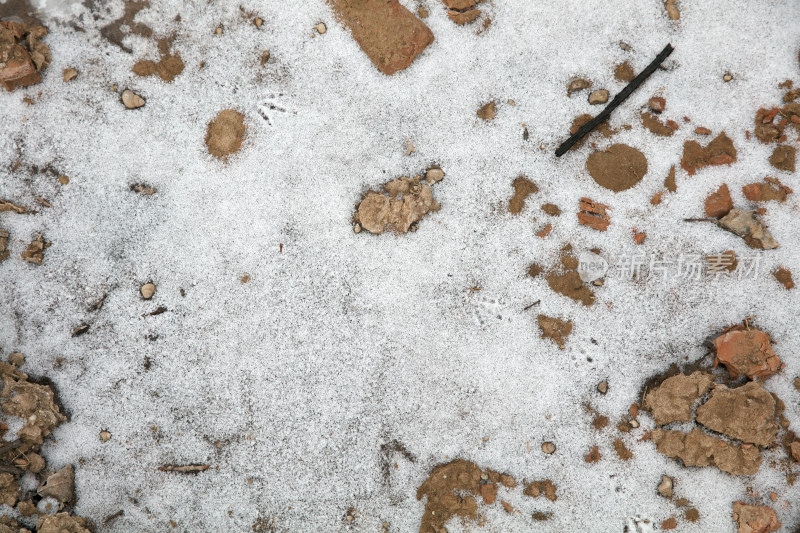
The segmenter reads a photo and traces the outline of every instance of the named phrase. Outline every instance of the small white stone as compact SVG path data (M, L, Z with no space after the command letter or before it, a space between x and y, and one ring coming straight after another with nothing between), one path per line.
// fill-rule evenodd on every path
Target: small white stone
M315 30L320 34L325 34L327 30L326 24L322 23L318 23L318 24L314 26Z
M412 140L410 139L406 139L405 146L405 155L411 155L411 154L416 152L416 149L414 144Z
M426 181L430 184L436 183L440 181L444 178L445 174L442 169L438 168L430 168L426 173Z
M105 430L102 430L99 435L102 441L104 442L108 442L111 438L111 433Z
M145 100L141 97L132 91L127 88L122 94L121 99L126 108L131 109L136 109L141 107L145 105Z
M547 441L542 444L542 451L546 454L552 454L556 451L556 447L554 443Z
M144 299L149 299L153 296L156 291L156 286L150 282L143 285L140 289L141 294Z

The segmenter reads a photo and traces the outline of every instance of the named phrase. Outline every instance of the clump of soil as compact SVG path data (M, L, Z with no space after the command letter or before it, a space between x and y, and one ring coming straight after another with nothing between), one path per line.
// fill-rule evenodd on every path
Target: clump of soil
M761 108L757 111L755 121L755 134L759 141L765 144L776 142L780 143L785 141L786 137L784 133L786 126L791 126L800 131L800 103L790 103L780 108L775 107L769 110ZM776 124L775 120L779 114L781 117Z
M666 0L664 4L665 4L665 9L670 19L674 21L680 20L680 11L677 5L677 0Z
M542 210L549 215L554 216L558 216L562 213L560 209L556 204L550 203L546 203L541 206Z
M586 463L595 463L599 461L602 457L602 456L597 445L593 445L588 454L584 458Z
M163 80L169 83L173 81L184 69L184 63L179 55L165 55L157 62L150 60L140 60L133 66L132 70L137 76L146 77L157 74Z
M675 166L673 165L670 170L666 179L664 183L665 188L670 192L676 192L677 188L675 176Z
M239 150L245 137L244 115L232 109L227 109L220 112L216 118L209 123L205 140L209 153L214 156L224 160L229 155Z
M538 192L538 188L534 183L523 176L516 177L512 184L514 190L514 194L509 200L508 208L512 214L517 215L523 210L527 197Z
M611 208L604 204L598 203L588 198L580 198L579 210L577 214L579 224L587 226L600 231L606 231L610 223L610 217L607 211Z
M706 402L697 409L697 421L707 428L743 442L763 447L771 446L774 442L779 429L776 417L776 404L775 399L760 382L751 382L731 390L724 385L717 385Z
M469 521L479 522L477 497L482 496L487 504L493 503L496 497L497 483L513 489L517 484L511 476L489 470L483 471L475 463L463 460L456 460L449 463L436 466L429 476L417 490L417 499L427 498L420 528L420 533L446 533L445 523L455 515ZM483 488L490 484L491 488Z
M567 84L567 93L569 97L575 92L591 88L593 83L589 80L582 78L576 78L571 80Z
M440 204L433 198L431 186L424 181L420 175L413 178L403 177L390 181L383 186L383 192L369 191L357 206L353 221L357 224L356 228L362 228L374 234L380 234L388 230L405 233L430 212L434 212L440 210Z
M613 442L613 446L617 455L621 460L626 461L630 460L633 457L633 453L627 448L622 440L618 438Z
M777 281L781 283L788 290L792 289L795 285L793 281L792 274L791 270L784 267L781 267L773 271L773 275ZM2 230L0 230L0 252L2 249ZM0 263L3 258L2 254L0 254Z
M635 73L632 67L628 61L619 64L615 67L614 76L616 80L624 82L628 82L632 81L635 77Z
M7 91L12 91L18 87L23 87L42 82L40 73L49 63L51 58L49 46L39 41L48 33L46 27L35 25L30 26L15 22L0 22L0 81Z
M782 184L779 180L769 177L765 177L763 183L754 183L743 186L742 190L744 195L748 200L757 202L774 201L785 202L788 195L793 193L792 189Z
M751 379L765 379L777 373L782 367L781 359L772 350L770 336L766 332L755 329L742 330L737 329L722 334L713 340L713 345L716 351L715 364L723 364L734 379L741 375L745 375Z
M10 252L7 250L7 246L9 238L9 232L1 228L0 229L0 264L9 257Z
M338 18L349 28L354 39L376 67L384 74L391 75L408 67L419 54L434 41L433 33L421 20L396 0L389 0L378 2L367 0L329 0Z
M678 129L678 125L673 121L668 121L665 125L658 117L652 113L646 111L641 113L641 117L642 125L654 134L660 136L668 137L673 135L674 131Z
M557 293L570 298L587 306L591 306L595 300L595 296L588 286L585 285L578 271L579 261L571 255L566 254L561 258L562 269L553 271L546 276L546 280L551 290Z
M791 172L795 172L796 149L794 147L786 145L782 145L775 148L769 160L771 165L777 169Z
M552 340L563 350L565 346L565 339L571 334L573 326L572 322L552 317L548 317L544 315L540 314L537 318L538 323L542 331L541 338L548 338Z
M39 235L37 239L33 240L28 246L26 250L21 255L22 259L36 265L41 265L44 257L44 250L52 244L44 241L42 235Z
M482 12L480 9L475 9L475 5L482 0L444 0L444 2L448 8L448 17L454 22L459 25L463 25L472 22L478 18Z
M652 413L657 425L664 425L674 422L689 422L692 418L692 412L695 402L706 394L713 387L713 377L707 373L696 371L690 375L680 374L665 379L660 386L647 393L643 402L642 407Z
M738 533L769 533L777 531L781 528L781 524L778 520L776 513L770 508L765 506L749 505L740 501L733 503L733 518L738 526Z
M685 142L681 164L682 168L687 171L689 175L694 175L697 169L707 166L728 165L737 161L737 151L733 145L732 141L723 131L704 148L697 141L691 140Z
M551 480L547 479L545 480L532 482L527 485L523 493L525 495L533 498L537 498L543 496L551 501L557 501L557 487L553 484Z
M688 433L676 430L664 430L660 428L654 429L651 434L651 439L656 445L659 452L669 457L682 460L685 466L714 466L723 471L736 475L752 475L757 472L761 463L761 456L758 448L750 445L737 445L706 434L700 428L696 427Z
M615 192L627 190L639 183L647 172L647 160L643 153L636 149L624 144L615 144L604 151L594 151L587 160L586 166L593 179L600 185Z
M733 208L733 204L727 184L722 184L719 189L708 196L705 201L705 212L706 216L714 218L721 218L728 214Z
M477 116L483 120L493 120L496 116L496 102L492 101L485 104L479 108L477 112Z
M728 214L718 221L719 226L743 238L748 246L752 248L765 250L778 248L779 244L774 239L764 223L756 217L756 211L747 211L736 209L732 209Z

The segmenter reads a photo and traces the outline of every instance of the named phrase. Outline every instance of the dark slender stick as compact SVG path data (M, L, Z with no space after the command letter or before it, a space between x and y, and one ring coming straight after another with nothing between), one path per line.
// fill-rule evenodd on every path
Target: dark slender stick
M619 93L614 98L605 108L605 109L590 121L585 124L573 135L558 147L555 154L558 158L565 153L574 145L601 123L606 120L614 109L620 105L650 76L671 53L674 49L669 43L648 66L641 72Z

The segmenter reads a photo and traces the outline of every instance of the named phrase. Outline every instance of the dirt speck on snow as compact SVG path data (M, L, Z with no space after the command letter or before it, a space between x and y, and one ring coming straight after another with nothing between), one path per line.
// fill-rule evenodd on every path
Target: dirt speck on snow
M572 322L553 317L549 317L540 314L537 318L538 323L542 331L541 338L548 338L552 340L563 350L565 346L565 339L571 334L573 326Z
M675 130L671 128L660 120L657 116L652 113L646 111L641 113L641 117L642 125L655 135L660 136L668 137L673 135Z
M627 461L633 458L633 454L626 446L622 440L618 438L613 442L613 446L618 457L623 461Z
M384 74L391 75L408 67L425 48L434 41L433 33L425 24L397 0L378 1L366 0L329 0L339 19L349 28L354 39L376 67Z
M588 454L584 457L585 463L595 463L599 461L602 457L600 452L598 446L594 445L591 448Z
M635 73L632 67L628 61L619 64L615 67L614 76L616 80L624 82L628 82L632 81L635 77Z
M788 290L792 289L795 285L793 281L792 274L791 270L784 267L780 267L772 272L772 273L776 280L782 284ZM2 251L2 230L0 230L0 252ZM2 254L0 253L0 261L2 261Z
M637 149L624 144L615 144L604 151L595 151L588 157L586 166L593 179L600 185L615 192L624 191L634 186L641 181L647 171L648 164L645 155Z
M509 200L508 209L513 214L518 214L523 210L527 197L538 192L538 188L534 183L523 176L519 176L513 180L512 186L514 190L514 194Z
M44 241L42 235L39 235L36 239L32 241L21 255L22 259L26 261L37 265L41 265L44 257L44 250L52 244Z
M403 233L407 232L428 213L437 211L441 208L439 204L433 197L431 188L420 175L413 178L403 177L390 181L383 186L383 192L369 191L357 206L354 218L354 222L373 234L380 234L388 230Z
M534 498L537 498L543 496L551 501L557 501L557 488L550 479L545 480L532 482L527 484L523 492L524 495Z
M496 104L494 101L490 101L479 108L477 112L478 117L484 120L493 120L496 116Z
M244 115L232 109L227 109L220 112L216 118L208 124L205 142L211 155L224 160L229 155L239 150L244 139L246 127L244 123Z

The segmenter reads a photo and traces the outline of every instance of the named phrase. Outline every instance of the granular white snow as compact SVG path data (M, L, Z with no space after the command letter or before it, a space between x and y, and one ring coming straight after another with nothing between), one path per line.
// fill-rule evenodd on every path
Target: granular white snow
M52 378L69 418L43 451L51 467L76 464L77 513L95 520L98 532L225 531L364 531L416 532L425 506L415 493L434 465L460 457L524 480L551 478L559 489L556 503L502 487L498 495L521 512L509 514L498 504L480 507L486 524L449 522L448 531L620 532L637 515L657 523L677 515L680 531L733 532L732 501L770 504L788 530L800 524L800 485L787 486L785 473L771 465L784 451L769 450L756 477L734 477L711 468L685 468L638 440L654 422L642 414L642 427L622 437L635 458L622 463L614 452L615 426L649 376L706 354L705 338L749 316L771 335L787 368L765 384L785 401L793 430L800 427L794 379L800 372L799 290L786 291L769 272L781 265L800 275L798 195L767 204L766 222L781 247L767 252L748 249L743 240L710 224L681 221L703 215L703 198L726 182L737 207L752 208L740 187L771 175L798 190L797 176L768 166L772 147L745 138L759 107L781 105L780 81L800 81L800 3L765 0L681 2L681 21L669 21L660 0L558 2L496 1L480 4L493 21L487 30L453 24L440 0L424 0L435 42L405 70L387 78L376 69L324 2L154 0L136 18L162 36L175 32L174 48L187 67L171 84L130 72L139 58L159 59L154 40L130 36L131 55L102 38L98 29L122 14L122 1L114 0L93 14L79 4L44 13L53 58L41 84L0 95L0 197L36 209L36 215L0 214L0 226L9 231L11 257L0 265L0 349L26 353L26 373ZM758 273L749 280L608 277L590 308L551 291L544 280L526 277L528 264L553 265L567 242L577 251L598 247L612 265L634 253L660 257L735 251L740 259L759 257ZM443 208L406 235L353 233L351 218L362 193L396 177L420 173L438 163L447 176L432 188ZM613 79L614 66L627 59L640 72L669 41L676 48L667 62L611 116L611 126L634 125L611 140L595 139L558 159L553 155L577 114L599 112L583 91L567 98L565 84L576 75L616 94L625 85ZM635 188L617 194L599 187L584 168L593 141L601 147L620 141L642 150L649 162L647 175ZM739 153L734 165L703 168L690 178L679 166L683 143L701 125L730 136ZM206 153L206 124L227 107L244 113L248 136L239 152L223 163ZM682 125L671 138L654 137L639 121L640 108L656 93L667 98L665 117ZM611 206L611 225L605 234L577 224L578 201L584 196ZM575 322L564 351L540 335L539 312ZM655 492L662 473L676 478L676 496L690 500L702 519L691 525L676 506ZM540 186L519 216L507 212L512 180L522 173ZM51 243L40 267L23 262L19 255L40 232ZM679 188L656 207L649 203L674 164ZM148 101L140 110L126 110L110 86L132 89ZM157 471L164 464L208 463L212 468L195 476ZM609 429L594 431L586 402L612 419ZM494 98L498 118L482 122L475 110ZM138 288L150 280L158 287L151 301L141 299ZM396 440L415 458L379 451ZM158 188L152 197L129 191L133 182ZM583 460L595 443L604 457L594 465ZM563 209L556 219L539 210L548 201ZM31 165L70 176L66 186ZM242 15L240 6L265 20L260 29ZM648 233L643 246L634 245L632 228ZM61 70L77 68L80 76L64 84ZM534 235L549 221L554 229L545 240ZM557 453L543 455L541 442L554 441ZM553 513L549 521L533 522L533 511ZM610 382L606 397L595 392L601 380ZM103 518L121 509L125 514L103 526ZM82 322L91 325L86 334L70 337ZM417 153L405 155L405 139L412 139ZM107 293L101 311L86 308ZM312 29L321 20L329 30L322 36ZM272 58L261 68L261 51L269 49ZM415 13L419 2L402 0Z

